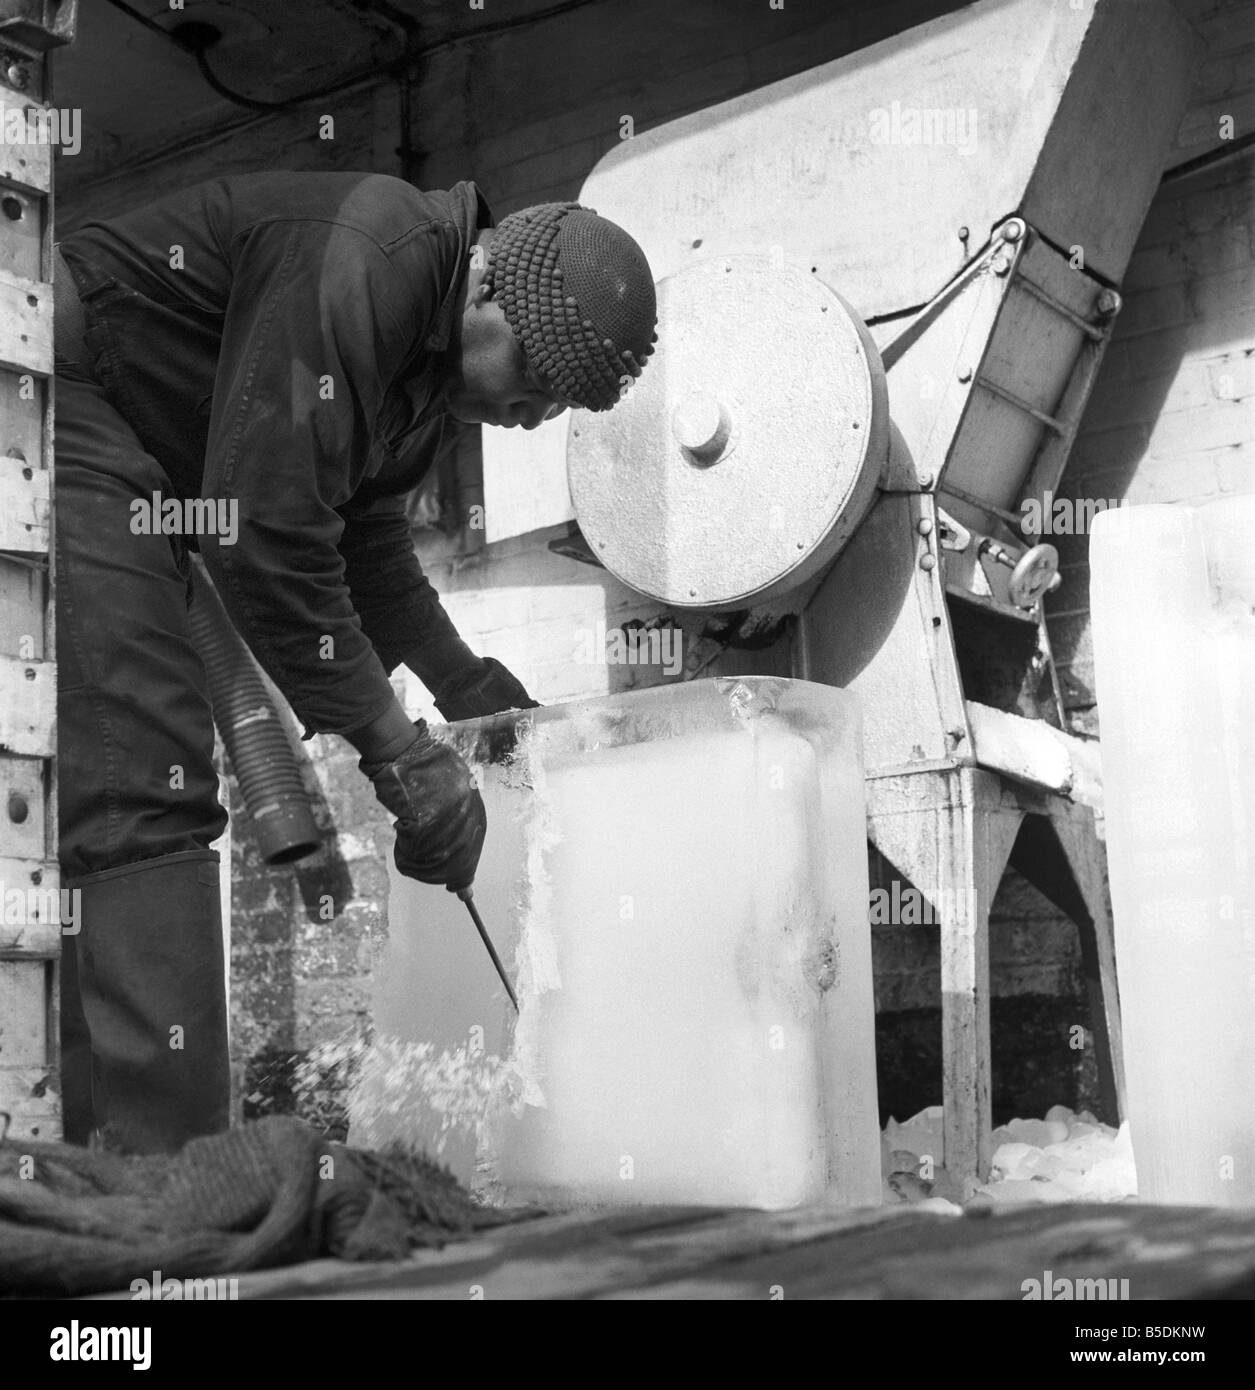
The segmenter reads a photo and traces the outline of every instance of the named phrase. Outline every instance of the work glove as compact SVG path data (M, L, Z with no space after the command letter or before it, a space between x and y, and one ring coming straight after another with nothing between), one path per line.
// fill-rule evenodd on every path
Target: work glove
M495 658L486 658L457 671L434 692L434 703L444 718L450 722L489 715L513 708L526 709L538 707L538 702L532 699L514 675Z
M396 817L394 857L397 869L405 876L430 884L444 884L453 892L473 884L486 829L486 810L468 765L454 749L432 737L424 720L415 721L416 739L392 761L371 763L363 759L358 766L372 781L378 800Z

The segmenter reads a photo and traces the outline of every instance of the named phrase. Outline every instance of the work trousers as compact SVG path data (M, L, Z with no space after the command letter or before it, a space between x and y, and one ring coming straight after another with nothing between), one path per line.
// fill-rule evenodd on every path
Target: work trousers
M204 668L189 636L190 560L183 537L144 534L130 504L176 493L160 461L148 454L117 404L118 335L125 332L126 289L99 283L82 305L63 262L58 267L56 370L55 499L59 850L63 887L82 891L81 935L63 936L62 1043L67 1137L82 1140L109 1124L121 1132L124 1147L176 1148L185 1138L226 1125L226 1031L221 926L217 910L217 853L209 847L226 826L213 759L214 731ZM150 1081L153 1101L169 1113L140 1115ZM175 1061L174 1081L157 1075ZM121 881L135 873L135 892ZM167 920L177 901L180 921ZM171 1060L154 1047L180 1053Z

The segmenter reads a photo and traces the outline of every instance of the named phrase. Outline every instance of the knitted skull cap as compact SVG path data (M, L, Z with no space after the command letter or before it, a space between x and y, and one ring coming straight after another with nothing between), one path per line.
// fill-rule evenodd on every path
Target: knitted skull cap
M496 229L485 277L529 363L556 397L573 406L604 412L618 402L629 379L639 376L656 340L656 297L650 267L639 245L616 224L573 202L536 205L505 217Z

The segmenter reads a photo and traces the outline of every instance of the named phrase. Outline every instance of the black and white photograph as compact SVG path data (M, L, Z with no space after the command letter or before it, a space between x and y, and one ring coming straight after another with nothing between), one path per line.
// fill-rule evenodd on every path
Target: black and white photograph
M243 1336L293 1345L290 1371L364 1370L413 1302L857 1302L870 1358L935 1374L979 1302L984 1349L1057 1375L1079 1363L1241 1365L1236 1303L1255 1297L1255 0L0 0L0 993L0 1295L11 1365L43 1378L69 1362L170 1374L232 1375ZM337 1330L308 1305L354 1303ZM236 1303L218 1314L155 1303Z

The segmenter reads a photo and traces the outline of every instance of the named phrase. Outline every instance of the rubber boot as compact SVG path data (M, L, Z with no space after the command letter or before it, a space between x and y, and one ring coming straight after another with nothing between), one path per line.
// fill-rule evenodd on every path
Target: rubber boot
M78 974L77 935L62 935L60 966L60 1041L63 1135L65 1142L87 1146L95 1130L92 1101L92 1069L90 1035L82 1007Z
M188 1139L228 1128L230 1091L224 954L216 852L196 849L108 871L80 880L81 930L76 942L80 998L91 1040L93 1124L107 1148L136 1153L176 1152Z

